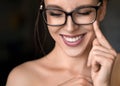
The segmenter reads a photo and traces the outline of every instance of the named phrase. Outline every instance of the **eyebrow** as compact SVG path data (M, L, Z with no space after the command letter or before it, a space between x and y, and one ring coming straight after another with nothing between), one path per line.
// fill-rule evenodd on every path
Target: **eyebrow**
M57 5L48 5L45 7L46 9L53 8L62 10L66 10L61 7ZM87 7L93 6L97 6L98 5L93 5L87 4L89 5L85 5L77 6L75 9Z
M63 8L59 6L55 5L48 5L44 8L48 9L49 8L54 8L63 10Z

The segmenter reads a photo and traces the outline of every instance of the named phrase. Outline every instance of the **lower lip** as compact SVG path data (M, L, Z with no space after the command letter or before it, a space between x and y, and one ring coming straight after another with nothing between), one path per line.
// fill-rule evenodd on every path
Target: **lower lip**
M79 45L79 43L80 45L82 41L85 35L85 34L82 36L83 37L78 40L74 42L70 42L65 40L63 37L62 35L62 38L63 40L66 45L71 47L75 47Z

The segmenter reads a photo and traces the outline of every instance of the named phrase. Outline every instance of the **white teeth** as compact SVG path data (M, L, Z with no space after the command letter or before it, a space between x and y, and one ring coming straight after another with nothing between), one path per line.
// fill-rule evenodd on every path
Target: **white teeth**
M66 41L71 42L75 42L81 39L83 37L81 36L71 37L63 36Z

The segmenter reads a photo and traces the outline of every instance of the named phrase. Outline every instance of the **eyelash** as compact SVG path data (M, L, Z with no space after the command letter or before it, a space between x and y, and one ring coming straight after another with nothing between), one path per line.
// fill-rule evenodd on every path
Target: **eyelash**
M86 15L88 15L92 12L90 11L86 12L80 13L77 14Z
M63 14L53 13L52 12L48 14L52 15L50 16L61 16Z

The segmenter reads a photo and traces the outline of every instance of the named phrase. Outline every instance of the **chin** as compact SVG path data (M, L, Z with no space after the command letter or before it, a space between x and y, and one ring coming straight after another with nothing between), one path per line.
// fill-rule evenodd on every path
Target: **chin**
M85 45L83 46L81 48L81 46L74 48L64 48L64 50L62 50L64 54L65 54L70 57L79 57L84 56L85 53L86 55L86 49ZM86 44L86 46L87 46L87 45Z
M93 35L90 35L86 36L86 37L81 44L75 47L62 47L65 49L63 51L68 55L66 56L75 57L80 57L88 55L92 46L92 42L94 38L94 36Z

